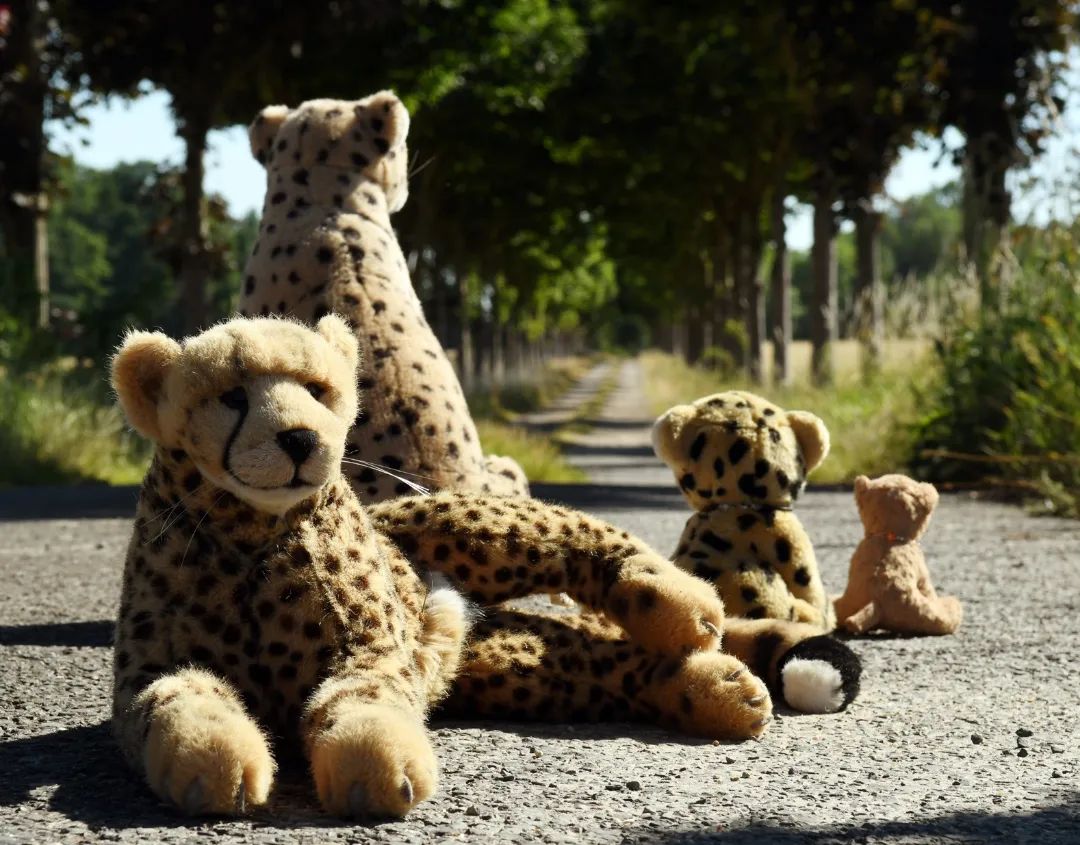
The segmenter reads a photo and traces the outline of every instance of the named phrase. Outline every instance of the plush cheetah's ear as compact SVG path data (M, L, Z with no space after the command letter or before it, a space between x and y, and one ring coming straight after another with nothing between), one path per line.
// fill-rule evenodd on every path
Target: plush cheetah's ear
M158 441L161 435L158 404L162 397L164 381L169 370L181 351L180 344L160 332L132 331L126 337L111 361L111 383L126 417L134 429L147 438Z
M382 154L398 148L406 142L410 124L410 116L404 105L394 92L387 90L374 94L362 101L361 105L366 112L365 118L369 126L375 132L376 146Z
M328 314L320 319L316 327L317 332L348 360L354 370L359 364L359 351L358 342L354 333L343 319L335 314Z
M830 445L830 438L828 430L822 420L812 413L801 411L793 411L788 413L787 417L802 453L808 472L819 466L829 453Z
M281 105L272 105L264 108L256 117L249 127L249 138L252 154L262 165L266 165L274 138L283 123L291 111L288 107Z
M652 428L651 439L654 451L659 458L669 465L681 464L685 456L678 454L676 447L684 427L695 416L695 408L690 405L679 405L670 409L657 419Z

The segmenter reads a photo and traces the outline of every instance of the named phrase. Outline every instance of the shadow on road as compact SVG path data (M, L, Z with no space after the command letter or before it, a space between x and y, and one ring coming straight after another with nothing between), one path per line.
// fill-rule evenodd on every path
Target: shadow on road
M1013 815L976 812L968 812L907 821L874 821L815 829L798 826L784 827L771 824L752 824L742 828L661 833L654 831L626 831L622 842L627 843L654 843L658 845L692 845L699 843L723 843L729 845L836 845L855 842L935 843L942 842L1001 843L1069 843L1080 841L1080 793L1073 793L1063 803Z
M115 622L111 620L101 620L63 623L16 625L0 625L0 645L9 646L62 646L85 647L111 647L113 643L113 634Z

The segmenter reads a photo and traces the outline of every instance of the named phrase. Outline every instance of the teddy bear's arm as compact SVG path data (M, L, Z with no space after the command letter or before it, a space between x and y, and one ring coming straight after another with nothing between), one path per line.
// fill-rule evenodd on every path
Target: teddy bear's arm
M840 624L848 631L858 634L863 634L876 628L881 623L881 614L879 608L873 600L844 619L840 620Z
M416 566L442 572L475 601L488 605L531 594L566 592L584 605L602 611L621 624L639 644L676 652L689 648L715 648L723 622L723 606L710 586L680 570L635 537L586 514L530 499L513 499L441 493L428 497L410 497L368 507L373 523L390 537Z
M547 616L527 611L496 609L488 612L475 628L453 695L447 702L445 712L474 718L480 715L565 722L629 719L663 724L693 735L719 739L743 739L761 734L771 717L771 700L764 684L736 657L713 650L680 657L628 643L622 629L588 609L575 615Z

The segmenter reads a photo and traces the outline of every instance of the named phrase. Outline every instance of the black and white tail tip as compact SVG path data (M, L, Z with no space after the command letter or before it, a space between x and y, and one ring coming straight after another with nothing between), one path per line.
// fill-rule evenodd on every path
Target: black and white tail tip
M862 667L859 658L848 646L831 636L818 636L799 642L782 657L778 667L783 701L794 710L806 713L832 713L844 710L859 692Z

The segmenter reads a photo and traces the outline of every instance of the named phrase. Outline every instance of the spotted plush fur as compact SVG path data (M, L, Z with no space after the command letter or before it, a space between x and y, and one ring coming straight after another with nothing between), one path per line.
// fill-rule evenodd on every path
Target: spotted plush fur
M114 726L124 752L160 797L190 812L234 813L265 802L273 786L273 744L303 748L323 807L340 815L402 815L436 790L437 764L424 723L431 708L443 700L447 712L548 720L643 719L707 737L740 739L760 735L771 717L770 686L782 687L783 660L818 633L811 627L769 620L725 622L722 606L711 586L682 571L630 534L580 512L528 499L443 492L364 507L339 469L346 433L356 413L357 340L343 321L330 314L313 329L278 319L236 319L179 344L158 333L132 333L113 361L113 383L129 421L156 444L155 457L142 487L125 567L115 646ZM584 607L579 616L534 614L501 606L508 598L565 591ZM471 635L467 604L449 585L486 610Z
M819 418L804 412L786 412L759 396L734 390L700 399L690 405L675 406L658 419L653 432L654 449L673 471L683 495L697 512L689 519L672 558L676 565L715 584L729 613L753 619L768 618L805 622L827 632L835 627L835 615L822 585L811 541L791 507L805 486L807 474L824 459L829 449L828 432Z
M484 454L457 376L422 312L389 217L407 201L407 152L408 112L392 92L382 92L358 101L312 100L294 109L274 105L263 110L250 127L251 150L267 170L267 191L259 234L247 264L239 304L241 316L290 315L312 324L330 311L345 317L356 333L364 363L361 384L367 398L350 431L347 454L395 470L396 477L347 461L346 472L362 502L372 502L411 492L407 479L426 487L508 495L528 495L525 474L512 459Z

